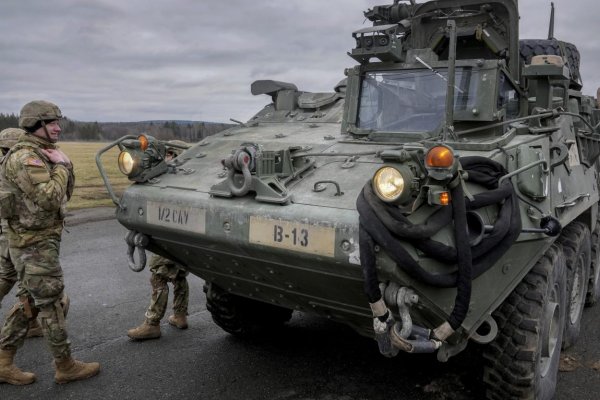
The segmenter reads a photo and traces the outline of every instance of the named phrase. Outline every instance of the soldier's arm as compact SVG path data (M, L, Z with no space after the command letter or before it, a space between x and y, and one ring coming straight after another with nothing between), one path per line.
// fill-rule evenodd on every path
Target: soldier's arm
M67 192L71 172L66 166L59 164L54 165L50 171L46 167L44 163L39 156L34 153L25 151L19 151L13 155L7 160L6 171L6 177L16 185L24 194L31 201L43 209L50 211L59 209L63 199Z

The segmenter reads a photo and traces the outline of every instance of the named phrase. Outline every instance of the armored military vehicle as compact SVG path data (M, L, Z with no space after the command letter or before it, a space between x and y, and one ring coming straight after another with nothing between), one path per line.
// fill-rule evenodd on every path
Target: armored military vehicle
M361 334L375 339L382 354L391 358L400 352L435 353L441 362L463 351L471 341L486 345L484 378L489 399L551 399L555 391L560 352L577 340L584 306L599 301L598 157L600 153L599 112L595 98L583 95L577 47L553 38L520 41L517 0L443 0L423 2L395 0L393 4L376 6L364 13L373 26L352 33L357 45L349 53L356 65L344 71L346 76L330 93L306 93L290 83L262 79L251 84L252 95L268 95L272 101L248 121L196 143L171 162L163 160L168 143L146 136L124 137L99 152L96 159L117 208L117 219L130 231L126 238L130 268L141 271L145 263L145 249L173 259L204 280L207 304L215 323L231 334L245 336L286 323L294 310L321 315L349 325ZM118 161L122 172L135 182L118 198L104 173L100 156L115 145L122 149Z

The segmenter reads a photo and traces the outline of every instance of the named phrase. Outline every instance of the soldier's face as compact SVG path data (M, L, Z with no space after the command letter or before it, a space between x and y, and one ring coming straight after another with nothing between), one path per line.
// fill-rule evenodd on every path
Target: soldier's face
M58 142L61 129L58 121L47 122L45 126L45 130L43 126L41 127L33 133L34 135L44 139L46 139L53 143ZM48 135L46 135L46 131L47 130Z

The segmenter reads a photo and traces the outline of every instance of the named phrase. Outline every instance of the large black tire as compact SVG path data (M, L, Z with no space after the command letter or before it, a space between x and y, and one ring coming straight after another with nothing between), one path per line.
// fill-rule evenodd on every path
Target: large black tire
M591 236L591 264L586 302L586 306L593 306L599 301L600 297L600 212L597 219L595 228Z
M580 69L580 54L576 46L570 43L556 40L528 39L523 39L519 41L520 47L520 55L521 61L525 64L529 64L533 56L542 55L558 55L563 57L568 66L571 76L570 88L577 90L581 90L582 84Z
M588 290L588 284L590 271L591 255L591 246L590 233L588 228L585 224L578 222L573 222L563 229L559 241L563 248L567 267L567 296L568 304L562 346L563 350L575 345L580 332L582 316Z
M205 283L203 289L206 294L206 302L207 310L210 312L214 322L225 331L233 335L244 338L254 337L259 334L267 334L280 327L286 322L290 320L293 311L282 307L261 302L229 293L213 283Z
M495 340L486 347L484 353L484 381L487 387L486 397L491 400L523 399L548 400L553 398L556 387L564 324L567 308L566 288L567 282L565 257L560 245L552 245L494 314L499 328L499 333Z

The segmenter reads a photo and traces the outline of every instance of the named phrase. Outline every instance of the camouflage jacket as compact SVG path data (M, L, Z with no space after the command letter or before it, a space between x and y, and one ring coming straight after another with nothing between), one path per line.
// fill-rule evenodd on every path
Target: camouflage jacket
M66 204L72 193L74 184L74 177L72 166L68 168L63 165L53 163L39 150L44 149L56 149L55 145L41 138L28 134L20 137L18 143L13 146L5 161L2 169L4 182L12 187L15 196L15 215L9 218L6 233L11 247L26 247L43 240L51 238L60 240L62 232Z

